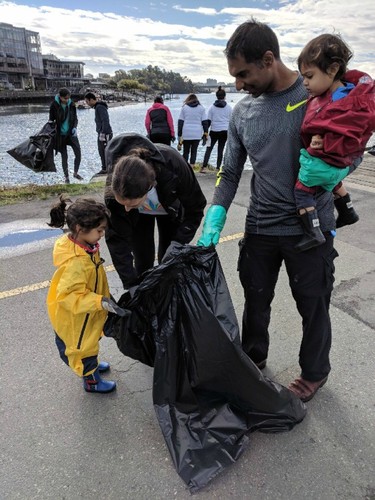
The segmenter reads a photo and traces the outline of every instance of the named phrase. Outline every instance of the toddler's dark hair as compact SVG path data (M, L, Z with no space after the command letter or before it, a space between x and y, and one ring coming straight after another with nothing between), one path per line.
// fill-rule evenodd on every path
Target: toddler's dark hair
M74 202L62 195L59 198L59 202L51 209L50 214L51 221L47 224L51 227L62 228L66 224L70 231L75 234L77 224L81 226L83 232L88 232L97 227L104 221L108 221L110 216L110 212L104 204L92 199L79 198Z
M155 169L152 163L151 152L147 149L139 147L133 149L126 155L119 158L116 163L113 171L111 188L113 193L123 199L135 199L143 197L155 183L156 175Z
M322 72L327 73L330 66L334 63L339 63L339 69L335 77L335 80L340 80L345 74L347 70L347 64L354 54L339 35L327 34L322 34L312 40L304 47L297 60L299 69L301 69L301 65L303 64L307 66L313 65L318 67Z

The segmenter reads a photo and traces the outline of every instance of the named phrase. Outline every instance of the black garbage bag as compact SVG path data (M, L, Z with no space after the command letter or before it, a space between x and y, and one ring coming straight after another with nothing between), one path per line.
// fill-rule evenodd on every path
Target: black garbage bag
M153 392L153 403L160 426L177 471L193 493L204 486L226 467L237 460L249 441L248 434L253 431L274 432L288 431L305 417L306 406L286 388L264 376L246 354L242 351L237 320L225 278L215 249L185 245L174 243L161 264L145 274L141 284L120 298L119 305L133 312L126 318L111 317L106 326L106 334L114 337L121 352L154 367Z
M138 299L133 297L134 292L138 296L138 287L133 287L119 299L118 305L127 309L127 304L132 304L131 314L123 317L120 317L113 313L108 313L108 318L104 326L104 334L109 337L114 337L117 343L119 350L127 356L153 368L156 352L156 347L152 327L148 320L149 316L147 311L147 317L144 316L144 308L133 305Z
M35 172L56 172L56 168L54 160L54 142L56 133L55 124L47 122L39 132L17 146L6 152L9 154L23 165L29 168Z

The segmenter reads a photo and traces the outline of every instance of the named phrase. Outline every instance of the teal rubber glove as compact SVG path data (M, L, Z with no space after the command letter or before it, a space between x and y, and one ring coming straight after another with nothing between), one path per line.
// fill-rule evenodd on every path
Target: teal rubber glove
M220 234L224 226L226 219L227 214L225 208L220 205L212 205L208 210L204 220L202 233L197 243L198 246L203 246L208 247L213 244L215 246L219 242Z

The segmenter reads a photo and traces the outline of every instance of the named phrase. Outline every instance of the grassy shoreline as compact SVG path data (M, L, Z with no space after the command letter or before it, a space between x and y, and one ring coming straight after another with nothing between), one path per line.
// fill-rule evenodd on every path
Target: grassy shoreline
M105 184L105 180L101 180L84 184L59 184L46 186L42 186L34 184L30 184L25 186L8 187L0 187L0 206L10 205L20 203L27 201L40 200L46 200L50 198L56 197L62 193L67 193L68 195L77 196L104 191Z
M76 183L72 184L59 184L43 186L35 184L31 184L23 186L3 187L0 186L0 207L35 200L45 200L56 197L62 193L74 196L79 196L93 193L104 192L105 182L104 179L99 181L93 181L86 184L80 184ZM218 173L210 164L207 168L207 172L214 173ZM194 166L194 172L198 173L202 164L198 163Z

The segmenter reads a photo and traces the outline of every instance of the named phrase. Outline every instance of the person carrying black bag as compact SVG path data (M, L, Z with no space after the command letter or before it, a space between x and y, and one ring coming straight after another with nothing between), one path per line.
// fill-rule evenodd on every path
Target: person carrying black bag
M77 134L77 127L78 123L76 107L74 103L71 99L71 94L68 88L61 88L51 104L49 114L49 123L56 123L55 151L61 153L62 165L66 185L70 183L68 167L68 161L67 148L68 144L72 148L75 157L74 162L74 178L80 180L84 180L78 173L81 160L81 150Z

